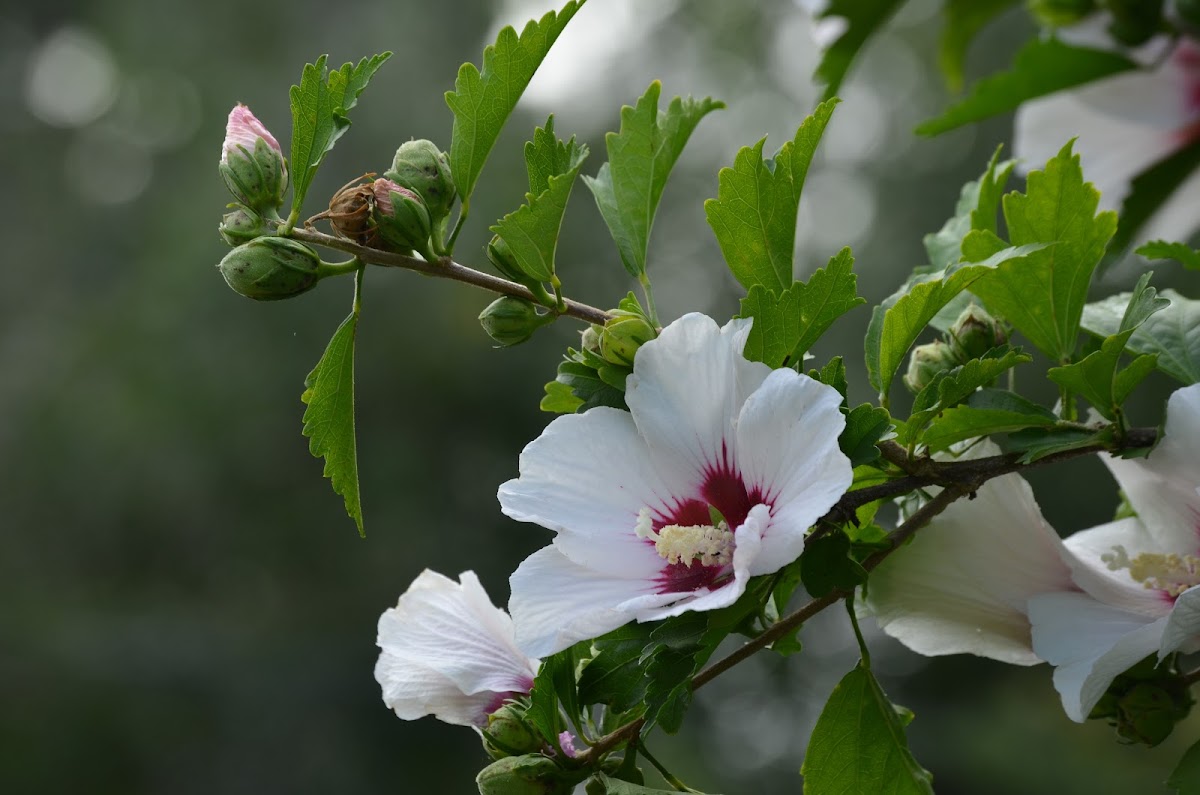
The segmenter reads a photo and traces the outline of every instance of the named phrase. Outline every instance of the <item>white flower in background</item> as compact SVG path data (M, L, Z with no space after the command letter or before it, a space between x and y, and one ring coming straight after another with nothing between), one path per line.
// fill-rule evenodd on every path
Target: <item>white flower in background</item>
M1118 209L1130 191L1133 178L1200 138L1200 48L1184 39L1153 68L1124 73L1022 104L1015 117L1014 151L1023 173L1042 167L1070 138L1079 138L1074 150L1080 155L1084 174L1101 192L1101 209ZM1200 169L1190 174L1138 233L1135 243L1150 239L1186 240L1199 224L1195 208L1200 199ZM1146 46L1161 53L1160 40ZM1095 46L1086 34L1080 44Z
M1200 546L1200 384L1176 391L1169 400L1164 439L1146 460L1104 458L1137 515L1077 533L1061 543L1042 517L1027 484L1016 475L1003 476L982 486L975 500L955 503L917 535L911 547L898 552L872 574L868 590L869 609L878 617L881 628L918 652L929 655L969 652L1012 663L1031 664L1043 659L1055 666L1054 682L1069 718L1083 722L1115 677L1152 653L1160 659L1177 650L1193 650L1200 636Z
M539 662L524 655L515 645L512 619L501 609L493 605L473 571L460 574L460 584L436 572L424 570L400 598L396 607L386 610L379 619L377 644L381 649L374 676L381 685L383 700L401 719L412 720L431 714L449 724L484 727L490 714L502 706L506 700L529 694Z
M799 557L807 529L835 503L852 483L852 466L837 444L844 424L838 391L796 372L747 361L742 354L751 321L733 320L723 328L704 315L689 313L639 349L625 390L629 412L603 407L555 419L520 455L519 477L502 485L498 495L504 513L517 520L537 523L558 533L551 544L526 559L511 577L511 605L519 646L530 654L548 655L626 624L728 606L743 593L749 577L773 572Z

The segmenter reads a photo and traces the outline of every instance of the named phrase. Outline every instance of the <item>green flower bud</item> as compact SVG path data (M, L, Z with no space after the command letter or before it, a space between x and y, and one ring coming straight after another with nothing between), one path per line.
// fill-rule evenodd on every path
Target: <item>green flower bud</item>
M539 315L533 303L528 300L504 295L485 308L479 316L479 320L486 333L499 344L506 347L516 345L528 340L539 327L553 321L555 316L549 314Z
M376 179L373 183L375 222L382 240L393 249L403 251L416 250L430 261L437 260L429 251L429 240L431 232L430 216L420 196L388 179Z
M228 285L237 293L256 300L275 300L293 297L312 289L320 279L321 260L315 251L302 243L285 238L267 236L254 239L235 248L224 257L218 266Z
M1027 9L1041 26L1054 28L1074 25L1096 10L1096 0L1026 0Z
M1163 0L1102 0L1101 4L1112 14L1113 21L1109 27L1109 33L1119 42L1127 46L1135 47L1145 43L1163 28Z
M434 226L449 214L457 193L452 178L448 156L430 141L422 139L409 141L400 146L395 155L392 166L384 175L388 179L418 194L423 199Z
M903 381L907 388L914 393L918 393L933 380L937 374L951 369L961 363L950 345L941 340L914 348L910 356L909 366Z
M600 354L600 343L603 326L592 324L581 332L581 349L596 354Z
M541 749L542 740L525 719L525 709L510 702L489 715L484 740L484 747L494 760L513 755L529 754Z
M480 795L570 795L574 788L573 779L577 780L580 776L574 776L559 768L551 759L538 755L528 755L503 758L494 762L479 773L476 780Z
M600 334L600 352L604 359L613 364L632 367L637 350L645 343L656 337L655 329L645 320L636 314L622 314L608 321Z
M1160 743L1170 735L1176 722L1188 714L1188 705L1179 706L1169 691L1154 684L1143 682L1133 686L1119 699L1120 715L1117 721L1117 732L1122 738L1152 747Z
M257 213L243 206L238 208L224 215L219 226L219 231L223 239L231 246L236 246L267 234L269 230L262 217Z
M219 170L229 190L240 202L257 211L279 209L289 180L281 148L277 141L246 106L238 104L231 112L228 119Z
M494 236L487 246L486 253L491 264L502 276L512 281L524 284L528 278L521 270L507 243L498 236Z
M961 363L980 357L996 346L1005 344L1008 338L1005 329L982 306L971 304L960 315L949 331L949 343Z

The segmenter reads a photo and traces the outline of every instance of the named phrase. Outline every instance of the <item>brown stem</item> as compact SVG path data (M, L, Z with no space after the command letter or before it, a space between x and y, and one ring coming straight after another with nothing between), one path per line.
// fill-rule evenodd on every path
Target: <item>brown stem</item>
M535 297L527 287L511 281L466 267L447 258L432 263L419 258L364 246L346 239L322 233L313 229L295 228L290 232L290 236L304 242L352 254L364 263L387 267L398 267L435 277L451 279L497 293L536 301ZM564 299L564 309L562 313L590 323L603 324L611 317L606 311L569 299Z

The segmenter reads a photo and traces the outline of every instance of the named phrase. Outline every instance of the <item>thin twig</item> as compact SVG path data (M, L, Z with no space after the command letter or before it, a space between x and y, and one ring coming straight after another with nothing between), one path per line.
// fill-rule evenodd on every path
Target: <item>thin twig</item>
M508 295L537 302L536 298L525 286L461 265L448 258L443 258L436 262L429 262L419 258L363 246L355 242L310 229L296 228L291 231L290 236L304 242L353 254L364 263L387 267L398 267L435 277L451 279L504 295ZM603 324L611 317L603 310L569 299L564 299L562 313L590 323Z

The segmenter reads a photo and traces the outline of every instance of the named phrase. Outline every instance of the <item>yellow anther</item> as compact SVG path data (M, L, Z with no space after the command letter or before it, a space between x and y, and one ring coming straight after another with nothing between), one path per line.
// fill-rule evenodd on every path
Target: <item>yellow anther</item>
M1134 581L1142 583L1146 589L1160 590L1175 598L1193 586L1200 585L1200 557L1170 553L1142 553L1131 559L1125 547L1117 545L1113 548L1113 552L1102 555L1102 560L1111 571L1126 569Z

